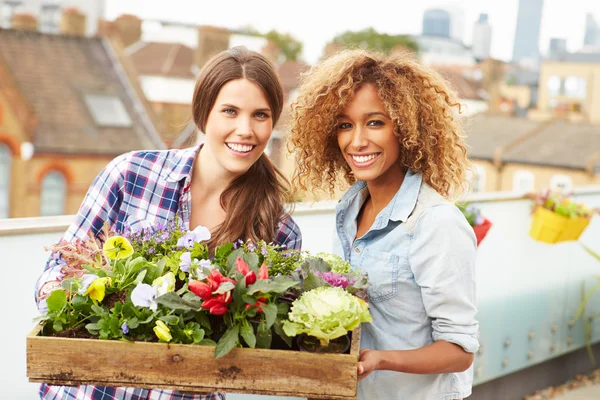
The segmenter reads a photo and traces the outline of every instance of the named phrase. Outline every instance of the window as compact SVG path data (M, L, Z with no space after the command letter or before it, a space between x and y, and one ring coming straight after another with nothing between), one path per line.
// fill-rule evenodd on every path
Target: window
M513 192L525 193L532 192L535 188L535 179L534 175L529 171L523 170L519 170L514 173L513 178Z
M22 0L5 0L0 2L0 28L10 29L12 25L12 18L14 14L22 4Z
M41 216L46 216L63 215L65 210L66 190L66 181L64 175L57 171L49 171L44 177L42 181L41 196Z
M471 170L467 170L467 179L470 184L470 193L481 193L485 191L486 183L486 172L484 168L480 166L475 166L475 171Z
M46 33L59 33L59 23L60 7L58 4L51 2L47 2L41 5L40 20L40 31Z
M12 154L7 145L0 143L0 219L9 218L10 214L9 209L9 200L10 192L9 194L11 172Z
M563 174L556 174L551 177L550 182L550 190L557 190L563 192L569 192L573 189L572 181L571 177Z
M557 96L561 94L561 90L562 82L561 78L558 76L554 75L549 77L547 83L549 94L551 96Z
M569 97L581 99L585 99L586 95L586 86L587 82L584 78L573 76L568 76L564 81L564 94Z
M123 103L119 97L111 95L86 94L84 97L85 102L96 124L100 127L117 127L126 128L132 126L132 121Z

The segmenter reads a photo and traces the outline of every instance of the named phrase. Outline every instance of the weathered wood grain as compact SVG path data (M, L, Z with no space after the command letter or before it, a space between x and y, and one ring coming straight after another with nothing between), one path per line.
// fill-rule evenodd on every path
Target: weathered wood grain
M350 354L315 354L297 351L237 348L224 357L214 360L214 347L176 344L113 341L92 339L76 339L40 336L41 327L37 326L27 338L27 375L31 382L45 382L58 385L69 385L92 384L97 385L176 389L189 392L204 393L215 391L307 397L313 399L347 400L356 398L357 368L360 334L359 328L353 332Z

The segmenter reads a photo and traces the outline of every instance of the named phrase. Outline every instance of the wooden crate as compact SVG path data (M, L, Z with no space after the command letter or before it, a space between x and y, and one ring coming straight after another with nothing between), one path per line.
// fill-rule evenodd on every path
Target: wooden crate
M34 328L27 338L27 375L30 382L44 382L55 385L75 386L85 384L111 386L173 389L194 393L225 392L305 397L312 399L350 400L356 399L357 377L357 366L360 337L360 328L352 332L350 354L314 354L301 351L235 348L228 355L214 360L214 347L193 345L115 341L91 339L76 339L41 336L41 325Z

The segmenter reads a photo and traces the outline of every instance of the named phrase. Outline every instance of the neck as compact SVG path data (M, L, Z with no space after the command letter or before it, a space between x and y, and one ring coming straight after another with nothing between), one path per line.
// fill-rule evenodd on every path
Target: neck
M376 215L388 205L400 188L404 179L406 172L405 170L398 168L398 173L384 175L373 181L367 181L367 186L372 204ZM394 169L394 166L390 167Z
M214 158L211 152L207 149L206 144L200 149L195 163L192 178L192 186L203 188L202 193L211 193L220 195L236 177L232 174L220 167Z

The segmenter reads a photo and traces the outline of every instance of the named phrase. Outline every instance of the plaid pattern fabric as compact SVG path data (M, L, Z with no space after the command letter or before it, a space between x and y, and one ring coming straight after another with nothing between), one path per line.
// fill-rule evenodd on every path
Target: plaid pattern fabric
M85 239L90 231L97 235L106 221L120 233L127 228L136 231L164 224L178 216L189 229L191 205L190 187L192 167L200 146L191 148L160 151L142 151L127 153L112 160L97 176L85 197L74 222L70 226L63 238L67 241ZM165 390L84 386L74 387L59 387L42 384L40 390L40 399L129 400L215 400L225 398L223 394L196 395L186 394ZM41 312L46 310L45 299L55 289L60 287L61 270L62 264L51 256L35 287L35 299ZM302 239L299 228L290 215L286 216L277 229L276 242L290 249L301 249Z

